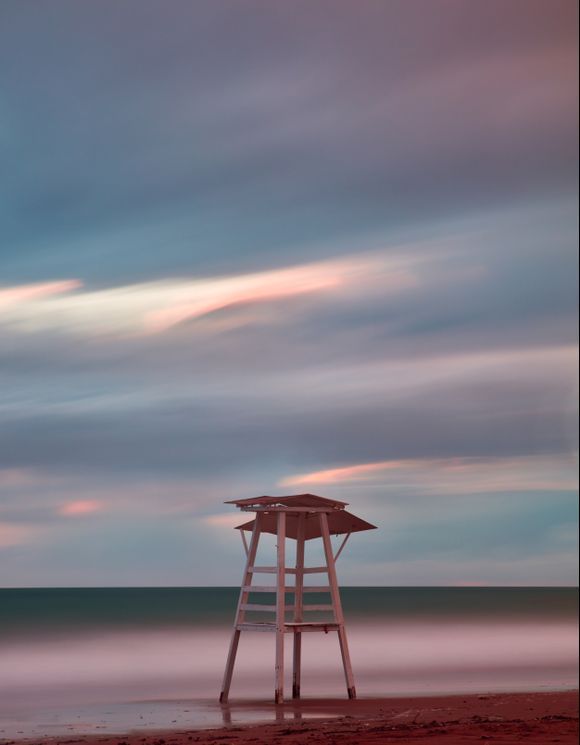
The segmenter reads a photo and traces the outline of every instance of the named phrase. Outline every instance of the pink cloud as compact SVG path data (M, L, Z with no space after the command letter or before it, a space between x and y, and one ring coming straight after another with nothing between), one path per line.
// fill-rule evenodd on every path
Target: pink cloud
M302 294L333 289L343 282L340 272L329 267L305 266L257 274L213 280L192 285L189 293L190 297L186 302L179 302L164 309L152 312L146 316L145 323L147 330L152 333L163 331L188 319L202 316L233 305L281 299Z
M82 287L82 281L75 279L44 283L39 283L0 288L0 308L2 308L36 299L42 297L63 294Z
M280 483L281 486L298 486L310 484L331 484L344 482L357 481L378 473L381 474L389 470L398 468L406 461L383 461L378 462L359 464L339 468L323 470L309 473L296 475L283 479Z
M104 508L104 504L97 500L74 500L61 505L58 511L60 515L68 517L75 517L94 513L100 511Z
M417 286L417 277L408 269L398 265L396 260L388 261L377 256L367 256L300 265L253 274L195 280L186 284L176 285L163 300L167 307L149 311L144 318L147 332L154 333L166 330L188 319L201 317L221 309L237 305L277 300L307 294L341 290L347 292L380 282L381 291L393 291L410 289Z
M112 334L118 336L161 333L189 319L201 318L221 309L280 300L309 294L332 293L348 294L398 292L415 288L419 282L414 266L419 260L376 253L299 265L248 274L157 281L70 294L66 293L81 286L79 280L73 280L0 289L0 306L8 309L0 319L1 323L19 332L40 332L48 330L77 334Z
M370 481L375 485L381 484L387 487L412 487L425 491L450 494L513 491L559 490L576 490L578 485L575 463L572 458L539 455L533 456L487 458L415 459L383 461L359 464L295 475L283 479L279 482L281 486L304 487L326 485L338 485L363 484Z

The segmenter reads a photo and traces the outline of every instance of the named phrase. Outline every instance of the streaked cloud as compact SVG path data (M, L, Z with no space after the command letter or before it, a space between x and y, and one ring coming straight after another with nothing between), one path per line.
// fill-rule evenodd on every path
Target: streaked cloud
M570 458L546 455L497 458L412 459L359 464L287 477L280 481L280 486L305 488L323 486L348 485L363 486L370 483L374 487L382 485L392 490L413 488L422 492L437 494L482 494L498 492L571 491L578 489L577 462Z
M351 502L354 510L381 527L343 554L342 581L384 584L509 583L553 584L574 582L577 513L572 454L577 450L577 18L570 0L517 0L429 0L422 13L405 1L295 0L290 4L211 2L170 4L133 0L78 4L57 0L35 7L34 24L27 3L10 3L0 26L1 151L0 212L2 231L0 306L0 517L9 562L0 562L2 585L236 583L240 546L229 527L238 519L220 503L238 496L310 489ZM215 565L195 570L220 540ZM40 83L35 55L44 61Z
M352 289L362 292L365 284L376 282L376 273L381 273L381 286L387 293L414 288L418 281L409 268L416 260L376 255L349 258L289 267L278 270L235 276L185 280L167 280L99 290L77 292L67 297L53 297L69 289L78 288L77 284L46 285L36 290L16 288L5 290L6 297L16 297L17 303L0 317L0 326L22 332L52 331L75 334L109 334L115 336L130 334L153 334L165 331L186 321L202 317L232 306L280 300L296 296Z
M4 287L0 286L0 312L4 309L13 305L25 303L45 297L64 294L83 287L81 280L61 280L63 281L37 283L26 285L19 285L11 287Z

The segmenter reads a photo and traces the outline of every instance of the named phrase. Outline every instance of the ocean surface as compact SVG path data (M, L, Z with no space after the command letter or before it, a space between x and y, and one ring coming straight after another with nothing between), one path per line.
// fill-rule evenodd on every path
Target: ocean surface
M276 715L270 702L273 691L274 634L242 633L229 705L221 708L217 703L239 588L82 588L76 589L0 589L0 740L77 732L122 732L130 729L176 727L184 729L250 721L264 721ZM578 686L578 591L571 588L422 588L348 587L341 590L358 697L454 693L570 689ZM336 633L303 635L303 697L342 697L345 692ZM287 638L287 692L291 691L291 638ZM311 593L305 602L327 602L327 597Z

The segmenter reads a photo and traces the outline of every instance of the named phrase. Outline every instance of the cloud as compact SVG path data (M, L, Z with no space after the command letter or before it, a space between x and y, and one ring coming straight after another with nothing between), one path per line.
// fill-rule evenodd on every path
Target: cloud
M530 0L522 14L519 0L468 4L461 0L433 0L421 15L406 2L298 0L290 4L177 3L170 13L154 3L102 1L97 8L58 1L39 9L34 29L24 6L13 2L0 29L3 178L0 189L3 244L0 298L0 464L0 512L5 523L50 526L46 545L22 544L10 554L18 564L0 567L7 581L93 583L192 580L191 568L222 534L227 555L226 517L211 517L223 499L262 493L286 479L305 480L369 510L365 517L401 531L355 543L344 567L381 583L383 563L393 568L386 581L569 580L574 559L557 548L570 537L571 497L554 489L572 484L566 457L576 447L577 255L576 11L568 0ZM210 569L216 582L237 581L229 560ZM99 514L65 506L92 501L105 505ZM45 60L42 85L33 55ZM364 566L367 545L377 571ZM489 548L505 557L490 565Z
M96 500L76 500L63 504L59 509L59 515L66 517L78 517L87 515L102 511L105 505L101 502Z
M411 242L389 243L385 236L361 237L357 254L355 240L338 247L346 255L322 262L289 265L279 270L122 285L103 290L88 290L67 298L46 298L48 302L23 304L15 315L3 314L0 329L5 342L0 345L0 360L5 374L14 374L13 395L32 378L30 371L42 367L45 376L58 376L50 390L58 390L58 380L75 378L75 385L93 378L124 380L129 375L135 392L145 379L170 374L173 380L189 381L196 374L233 378L250 373L258 376L327 367L340 368L373 360L442 357L467 353L576 344L576 291L573 273L567 269L575 259L571 208L542 207L491 214L462 222L434 226L433 234ZM146 319L157 320L156 313L166 314L171 326L162 333L146 333ZM300 291L303 278L337 282L327 289ZM283 294L292 279L297 278L295 294ZM23 333L38 327L43 333ZM333 248L313 246L314 252Z
M359 464L287 477L280 481L281 486L306 488L331 485L384 486L390 489L404 489L437 494L465 494L499 492L521 492L574 490L579 487L574 459L557 456L536 455L532 456L486 458L414 459Z
M200 272L204 274L283 264L289 254L302 262L327 255L338 240L370 231L431 230L438 220L575 192L575 61L574 10L570 3L556 0L547 12L545 2L530 0L523 19L517 1L501 8L494 2L466 10L460 2L435 2L424 15L401 3L379 7L370 0L359 2L356 13L345 3L299 3L281 11L252 2L249 16L219 1L214 10L178 6L171 14L146 11L133 0L129 14L107 1L99 14L73 14L60 3L40 19L47 31L31 40L27 14L15 6L8 11L1 47L7 61L2 73L6 185L2 198L9 251L3 258L11 277L46 276L58 269L96 282L124 282ZM28 46L32 41L47 65L47 85L39 89ZM83 65L70 66L71 39L82 40ZM42 113L49 109L56 114L48 123Z
M222 529L222 528L230 530L235 528L244 522L244 516L237 513L218 513L220 514L207 515L202 518L203 523L211 527Z
M10 306L29 302L44 297L64 294L83 287L81 280L62 280L57 282L47 282L24 285L20 285L12 287L0 287L0 311Z
M296 296L336 291L351 287L361 288L376 281L376 273L381 272L383 291L394 292L414 288L418 282L409 268L413 260L376 255L354 257L236 276L185 280L168 280L76 293L70 297L41 297L64 291L51 285L39 290L10 290L19 302L0 319L0 326L20 332L54 331L73 334L109 334L116 336L134 333L154 334L165 331L186 321L202 317L235 305L277 301Z
M242 375L236 367L177 379L166 378L164 368L149 379L130 371L118 395L110 395L111 388L64 386L55 398L35 393L4 409L0 445L4 465L11 468L70 469L72 473L87 468L96 473L164 474L164 478L225 473L266 473L274 483L289 474L389 460L564 454L574 448L574 347L555 347L443 356L345 365L304 366L301 370L260 369Z

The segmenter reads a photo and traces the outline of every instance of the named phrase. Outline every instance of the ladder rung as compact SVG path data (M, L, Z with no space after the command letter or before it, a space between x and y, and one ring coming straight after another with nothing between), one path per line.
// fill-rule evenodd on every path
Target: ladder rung
M245 603L240 606L240 609L244 611L256 611L276 613L277 611L277 606L273 605L250 603ZM310 604L302 606L302 611L306 612L311 611L334 611L334 606L331 604ZM295 611L295 605L284 605L284 611Z
M299 629L305 626L310 626L311 628L324 630L325 629L335 629L342 625L334 621L285 621L283 625L290 629Z
M286 574L298 574L300 571L305 574L316 573L328 573L328 566L322 566L320 567L306 567L301 570L292 567L288 567L284 570ZM278 568L274 566L252 566L247 570L251 573L272 573L276 574L278 572Z
M254 585L248 585L241 588L244 592L267 593L276 593L277 589L275 585L268 585L264 586ZM329 586L303 586L303 593L311 593L315 592L320 593L328 593L331 591ZM284 592L296 594L296 586L286 586Z
M302 621L300 622L285 622L285 628L289 631L321 631L338 630L341 626L336 622L310 622Z
M295 633L296 631L305 632L326 632L339 630L340 626L337 622L284 622L284 633ZM242 622L235 625L236 630L243 631L276 632L277 628L275 623L259 622Z
M331 604L323 604L317 605L311 604L313 605L303 605L302 608L303 611L334 611L334 606Z
M257 604L251 603L241 604L240 609L246 611L259 611L276 613L277 609L276 605Z
M275 613L277 612L277 605L272 605L251 603L241 604L241 610L248 611L255 611ZM295 605L284 605L284 611L286 612L295 610ZM308 605L302 608L304 609L308 609ZM333 606L328 606L331 608Z
M242 622L237 624L236 625L236 630L268 632L276 632L276 623L252 622Z

